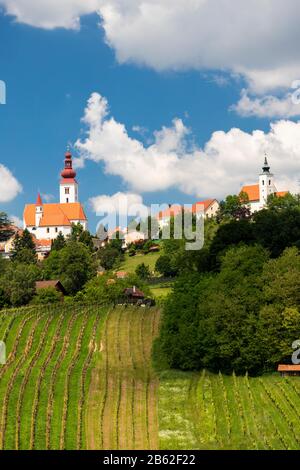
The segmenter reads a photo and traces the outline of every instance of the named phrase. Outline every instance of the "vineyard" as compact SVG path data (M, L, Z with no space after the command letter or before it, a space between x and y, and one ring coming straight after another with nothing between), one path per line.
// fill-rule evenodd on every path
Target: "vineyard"
M257 378L217 375L210 374L205 371L199 374L170 371L161 374L159 392L160 448L165 449L229 449L269 450L300 449L300 414L298 405L300 398L300 382L298 377L284 379L277 375L273 375Z
M0 449L244 449L300 449L300 413L298 405L300 398L300 380L296 378L283 379L276 374L259 378L214 375L204 371L200 373L187 373L175 371L154 372L151 365L151 351L153 340L158 333L160 316L159 309L129 308L80 307L31 307L0 312L0 337L7 345L7 363L0 367Z
M45 308L26 308L0 313L0 337L7 345L7 363L0 368L0 449L88 449L106 448L137 449L158 448L157 397L158 381L150 365L152 341L158 331L159 313L156 309L122 308L112 310L89 307Z

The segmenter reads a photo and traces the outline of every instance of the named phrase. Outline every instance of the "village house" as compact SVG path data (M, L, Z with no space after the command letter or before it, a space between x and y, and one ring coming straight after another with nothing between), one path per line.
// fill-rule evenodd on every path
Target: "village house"
M211 218L216 216L219 209L219 202L215 199L206 199L208 200L201 201L193 204L191 208L184 208L184 206L177 204L171 205L166 209L158 213L156 217L158 222L160 230L161 229L169 224L171 218L173 217L175 218L181 214L184 209L185 214L192 212L193 215L200 216L204 214L205 218Z
M62 284L59 280L47 280L45 281L37 281L35 285L37 291L41 289L45 289L50 287L55 289L55 290L63 295L63 296L66 295L66 291Z

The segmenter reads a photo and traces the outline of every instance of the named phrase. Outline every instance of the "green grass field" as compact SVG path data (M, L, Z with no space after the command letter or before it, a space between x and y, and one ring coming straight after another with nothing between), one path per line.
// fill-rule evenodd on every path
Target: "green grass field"
M125 258L124 262L120 265L119 270L121 270L125 271L129 273L135 273L135 271L138 265L142 263L145 263L145 265L149 266L150 271L153 272L155 271L155 265L157 260L161 254L158 251L157 253L139 254L136 255L131 257L127 254L125 254Z
M158 335L160 316L159 309L128 308L70 307L59 306L50 308L34 307L0 312L0 339L5 341L7 348L7 364L0 366L0 449L244 449L300 449L300 414L298 403L300 396L300 378L283 379L277 374L256 378L214 375L207 372L187 373L176 371L154 371L151 362L151 351L153 340Z

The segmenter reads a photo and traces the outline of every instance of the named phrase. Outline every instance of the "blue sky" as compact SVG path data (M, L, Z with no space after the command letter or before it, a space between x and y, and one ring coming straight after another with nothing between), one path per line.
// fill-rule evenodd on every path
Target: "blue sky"
M164 127L172 129L172 119L180 118L190 133L183 139L185 148L180 169L170 166L168 171L183 172L195 152L202 152L215 131L223 131L221 141L213 142L213 149L209 155L219 152L219 157L224 159L218 146L231 152L229 144L236 148L235 137L231 129L238 128L241 149L251 147L252 131L261 130L264 142L255 152L249 167L237 156L234 161L240 170L233 179L230 173L233 163L230 159L225 174L218 158L209 168L209 185L201 179L201 168L199 175L199 185L196 180L191 185L177 177L165 184L145 186L145 191L120 172L109 169L109 147L104 158L94 155L84 158L84 167L77 170L77 179L80 185L80 199L86 210L92 232L95 228L97 218L88 199L101 195L111 196L118 192L131 192L141 194L145 203L174 202L189 203L209 197L221 197L230 192L237 192L241 184L255 179L263 156L263 146L274 146L274 134L282 135L277 128L270 138L270 122L277 122L279 117L247 115L229 109L240 101L242 89L247 88L247 78L242 75L233 78L232 73L213 67L199 70L192 67L162 69L130 59L123 61L118 59L118 50L107 43L104 29L99 26L99 16L95 13L81 17L81 29L63 28L47 29L17 21L3 10L0 16L0 80L5 81L7 88L7 104L0 106L0 164L4 165L22 185L22 191L9 201L1 202L1 209L22 219L24 203L35 202L37 192L53 195L58 201L58 182L67 142L73 146L79 138L83 144L88 125L81 121L89 98L95 92L107 99L110 112L116 122L125 125L127 137L138 142L146 149L156 141L153 133ZM284 117L286 122L295 124L295 117ZM80 156L80 148L74 146L74 156ZM282 180L285 185L290 175L288 171ZM135 126L145 129L142 133L134 131ZM106 138L103 133L96 138ZM263 96L254 91L254 96ZM283 168L278 164L278 172Z

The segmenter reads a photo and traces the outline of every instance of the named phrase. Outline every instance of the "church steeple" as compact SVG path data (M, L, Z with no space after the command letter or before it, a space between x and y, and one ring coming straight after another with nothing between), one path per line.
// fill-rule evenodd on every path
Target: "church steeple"
M72 155L68 147L67 150L65 154L64 167L64 168L61 173L62 178L67 179L75 179L76 175L76 171L73 169L72 164Z
M261 208L265 207L266 203L267 205L268 197L272 194L273 194L277 191L274 182L274 176L270 171L270 165L269 165L267 156L265 153L264 165L263 163L262 172L259 178L259 191Z
M262 168L264 174L266 173L270 173L270 167L268 163L267 155L265 153L265 158L263 167Z
M71 203L78 202L78 184L76 180L76 172L73 168L72 161L72 155L68 147L65 154L64 167L61 173L62 178L60 182L60 203Z

